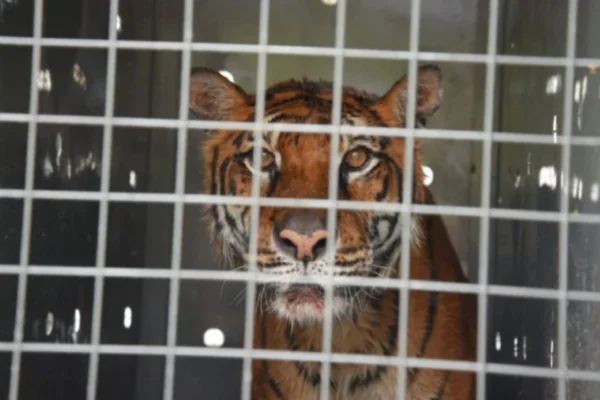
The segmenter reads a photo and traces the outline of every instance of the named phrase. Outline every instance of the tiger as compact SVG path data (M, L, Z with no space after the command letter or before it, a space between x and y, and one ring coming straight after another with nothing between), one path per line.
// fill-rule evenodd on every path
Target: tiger
M390 280L399 278L403 221L399 212L364 210L336 210L335 238L330 238L327 227L327 209L261 206L258 215L257 249L253 255L250 248L251 205L207 204L208 224L215 249L226 268L247 270L252 255L259 271L275 278L257 286L253 342L254 349L313 352L321 352L325 306L324 276L370 277ZM257 136L253 131L213 129L201 145L205 176L205 191L211 195L251 197L253 177L259 180L261 198L328 199L332 136L325 132L287 132L266 130ZM321 385L328 385L329 398L336 400L385 400L398 398L399 366L346 363L331 363L330 382L321 382L321 362L269 359L252 359L251 399L256 400L311 400L320 398ZM477 299L473 294L412 290L409 294L406 353L410 357L470 361L476 359ZM399 355L399 318L400 296L398 288L354 287L334 286L331 300L332 336L331 351L335 353L387 356ZM402 201L405 138L391 135L340 134L338 156L332 167L336 169L339 200L397 203ZM468 282L441 215L411 215L409 221L410 279L452 282ZM266 123L332 124L334 85L329 81L303 78L277 82L265 90L263 118ZM196 67L191 69L189 109L198 119L212 121L255 122L258 99L219 73L207 67ZM348 126L405 128L408 96L408 74L404 74L381 96L353 87L342 86L340 125ZM475 372L407 367L404 382L405 398L413 400L471 400L475 398ZM440 107L443 94L441 68L428 64L417 68L415 126L421 129ZM413 204L436 204L430 188L425 185L420 142L414 140ZM256 136L261 138L261 160L256 166L252 161ZM297 277L309 277L298 284Z

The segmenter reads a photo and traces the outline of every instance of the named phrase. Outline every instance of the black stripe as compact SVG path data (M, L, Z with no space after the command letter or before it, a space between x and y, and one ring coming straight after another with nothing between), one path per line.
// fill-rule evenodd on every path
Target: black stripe
M258 254L261 255L273 255L277 253L273 250L263 248L259 248L258 250Z
M383 160L391 165L394 169L396 173L397 187L397 201L402 203L403 180L403 171L401 167L390 157L384 153L377 153L377 156Z
M397 347L398 333L399 327L397 318L394 318L394 322L389 328L389 334L388 339L389 347L385 355L390 355L394 352L397 352ZM396 308L396 313L399 309L399 304L400 298L398 290L394 290L394 305Z
M294 365L299 373L305 381L309 383L314 387L320 386L321 381L321 377L320 372L316 372L312 371L307 367L305 363L298 361L294 361ZM296 343L296 339L293 331L293 327L288 323L286 330L286 338L288 342L288 346L292 351L296 351L301 347ZM330 382L330 386L334 391L337 387L336 383L331 377ZM315 352L314 348L310 345L309 352Z
M273 262L263 263L257 263L258 266L262 268L272 268L284 266L288 265L287 263L279 261L271 261Z
M249 212L250 212L251 208L250 206L247 206L243 208L241 215L242 222L246 219ZM260 252L259 253L260 255Z
M391 144L391 140L389 137L383 136L379 136L379 141L380 147L383 151L384 150Z
M362 389L380 380L388 370L388 366L377 366L374 368L369 370L366 374L354 376L351 380L349 388L350 393L354 394L358 389ZM387 343L380 343L383 348L383 356L391 356L397 349L398 329L398 322L397 318L393 318L394 323L389 328ZM370 304L376 312L380 315L382 305L381 300L382 300L381 296L376 296L377 300L373 299ZM394 289L394 299L393 301L397 311L399 307L399 292Z
M382 189L376 196L376 201L380 202L384 200L387 196L389 191L390 185L390 175L388 170L388 174L385 177L383 181L383 185Z
M216 193L217 195L217 168L219 153L219 147L215 146L213 151L213 155L211 165L211 194L215 195Z
M349 390L351 394L355 394L358 389L362 389L366 386L368 386L380 380L383 376L387 370L387 366L377 366L373 369L368 370L364 375L355 376L350 380Z
M415 357L421 357L425 354L427 346L431 338L433 331L437 314L439 296L439 292L431 291L429 299L428 312L426 322L425 334L419 347L419 352ZM429 216L426 223L427 241L429 248L430 278L430 280L438 280L439 276L439 269L435 259L435 254L432 230L433 217ZM419 372L419 369L414 369L414 373L412 375L411 384L415 379Z
M375 260L377 264L382 265L388 265L392 261L391 258L395 250L401 245L402 237L398 236L391 242L387 246L386 250L375 255Z
M239 150L241 147L244 141L245 135L245 133L240 133L234 136L233 142L234 146Z
M269 185L267 189L267 197L272 197L272 196L274 192L276 183L279 177L279 172L276 168L272 168L269 172Z
M231 195L237 195L237 186L235 180L233 178L229 180L229 191Z
M430 294L427 322L425 335L420 347L420 352L423 354L432 334L434 326L435 319L437 312L439 292L433 291ZM435 281L439 280L439 271L437 263L436 264L432 233L432 218L428 216L426 225L427 229L429 249L430 275L430 280Z
M443 400L443 396L444 396L447 384L449 380L449 377L450 373L446 372L443 379L442 383L438 389L438 390L434 396L429 399L431 400Z
M268 363L267 360L263 360L262 364L263 368L263 372L271 389L278 399L285 400L283 393L280 386L269 373ZM262 317L261 347L264 349L268 349L267 344L268 340L267 335L267 327L266 318Z
M229 157L225 159L224 159L219 168L219 188L222 194L226 194L224 192L226 185L227 174L227 170L231 162L231 158ZM216 175L212 175L215 177L216 179Z
M217 183L217 169L219 154L219 149L216 145L213 150L212 160L210 165L211 173L211 194L216 195L218 190ZM212 215L213 221L215 224L215 233L217 234L223 230L222 222L219 220L218 213L217 205L210 205L210 210Z

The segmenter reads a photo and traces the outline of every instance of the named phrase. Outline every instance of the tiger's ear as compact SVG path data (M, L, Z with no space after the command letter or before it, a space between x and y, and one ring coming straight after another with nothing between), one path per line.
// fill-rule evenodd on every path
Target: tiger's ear
M200 67L192 70L190 82L190 92L189 107L196 115L203 119L209 120L222 121L233 120L232 116L235 110L249 105L249 97L241 88L216 71L204 67Z
M443 93L441 85L442 79L442 74L440 68L434 65L425 65L418 68L417 93L416 114L418 118L423 119L428 118L436 112L440 105ZM404 121L407 108L408 108L408 76L405 75L393 85L391 89L383 96L378 101L376 107L385 110L388 115L391 113L398 121Z

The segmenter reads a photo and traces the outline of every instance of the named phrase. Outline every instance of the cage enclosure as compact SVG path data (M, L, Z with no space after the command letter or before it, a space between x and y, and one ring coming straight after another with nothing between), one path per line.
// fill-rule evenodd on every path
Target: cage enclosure
M250 399L249 384L253 284L248 278L235 278L218 263L205 218L205 206L215 202L203 188L207 172L201 151L213 126L189 112L190 70L200 66L212 68L250 94L291 78L322 79L383 95L402 74L424 64L437 64L443 72L444 102L425 128L412 131L421 143L425 184L434 195L464 271L473 285L460 289L480 296L477 362L468 368L477 373L477 399L595 399L600 388L600 228L600 45L600 27L592 21L600 12L600 2L592 0L203 0L61 0L0 0L0 301L0 397L11 400L194 399ZM443 368L466 368L447 362Z

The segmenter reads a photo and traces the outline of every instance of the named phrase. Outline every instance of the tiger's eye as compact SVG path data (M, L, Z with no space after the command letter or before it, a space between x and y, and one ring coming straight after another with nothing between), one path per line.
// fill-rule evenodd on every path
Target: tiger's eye
M370 153L364 148L356 148L346 154L344 158L344 162L346 166L352 169L358 169L362 167L367 163L370 158Z
M275 158L273 153L267 150L262 150L261 161L261 167L263 170L270 169L275 163Z

